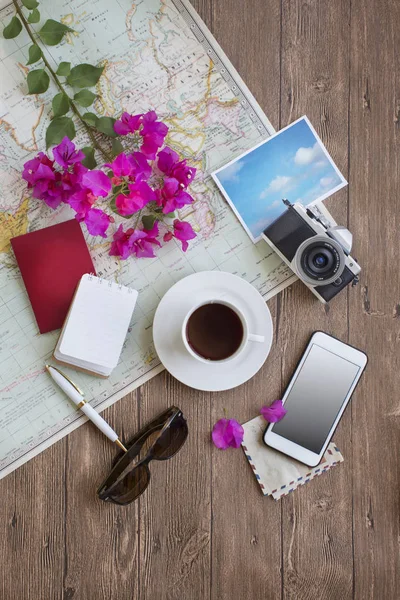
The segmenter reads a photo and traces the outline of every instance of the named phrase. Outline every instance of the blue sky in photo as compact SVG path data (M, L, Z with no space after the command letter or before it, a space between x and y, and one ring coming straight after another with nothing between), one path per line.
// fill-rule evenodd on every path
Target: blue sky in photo
M286 210L281 198L287 198L291 203L300 202L304 205L327 196L343 181L327 158L322 146L310 128L306 120L302 119L269 141L238 160L215 175L221 184L254 238L258 238L264 229Z

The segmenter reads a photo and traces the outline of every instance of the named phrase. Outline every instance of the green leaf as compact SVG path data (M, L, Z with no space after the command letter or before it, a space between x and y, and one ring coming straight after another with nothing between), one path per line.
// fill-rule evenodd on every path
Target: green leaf
M76 133L74 124L71 118L63 116L57 117L52 120L46 132L46 148L49 148L49 146L60 143L62 139L66 136L71 140L74 138Z
M36 8L32 10L32 11L28 17L28 23L38 23L40 20L40 12Z
M61 62L58 67L56 74L60 76L65 76L66 78L69 74L71 69L71 63L69 62Z
M117 139L113 139L112 142L112 150L113 156L117 156L122 152L124 151L124 148L121 142Z
M15 16L13 16L9 24L3 29L3 35L5 39L10 39L14 38L18 36L22 29L22 25L19 19Z
M24 7L30 10L36 9L39 5L40 4L36 1L38 0L22 0L22 3Z
M62 39L65 33L73 30L67 26L61 23L51 19L48 19L40 30L39 35L44 43L51 46L58 44Z
M29 48L28 53L29 59L27 63L25 64L29 65L34 63L40 60L42 56L42 52L38 45L36 44L32 44Z
M54 97L52 101L52 105L54 117L58 117L64 115L69 111L70 105L68 96L65 93L61 92Z
M28 94L39 94L44 93L48 89L50 80L49 81L49 76L44 69L37 69L29 72L27 76Z
M176 212L169 212L171 213L164 214L164 218L168 218L173 219L171 218L176 218Z
M79 104L84 107L89 107L94 101L97 96L92 92L86 89L84 89L74 95L74 100Z
M93 147L89 146L82 148L82 152L85 154L85 158L82 162L83 165L89 169L94 169L97 165L97 163L94 156L95 151L94 151Z
M88 124L91 126L95 127L97 123L98 119L97 115L91 112L87 112L82 115L82 119Z
M95 86L99 79L103 71L104 67L95 67L89 64L81 64L72 68L70 73L67 79L67 83L72 86L78 88L91 87Z
M106 135L110 137L117 137L117 135L115 131L114 130L114 124L116 120L116 119L109 117L100 117L97 122L96 125L97 130Z
M149 231L150 230L152 229L157 219L158 218L154 215L146 215L142 217L142 222L144 229Z

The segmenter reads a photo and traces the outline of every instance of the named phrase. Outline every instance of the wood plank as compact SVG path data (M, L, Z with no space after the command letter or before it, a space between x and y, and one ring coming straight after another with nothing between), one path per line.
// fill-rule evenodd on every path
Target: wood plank
M359 401L353 405L354 502L354 594L356 599L394 599L399 597L400 581L399 538L400 484L399 429L400 424L399 395L400 349L400 288L399 251L400 212L399 191L400 156L400 77L398 65L400 41L400 6L398 0L384 0L378 3L357 0L352 2L351 35L351 53L350 154L351 158L350 181L350 225L357 232L356 252L363 264L362 280L356 294L350 297L350 342L368 351L369 363L359 391Z
M315 3L298 0L283 0L282 31L282 106L281 125L285 126L303 114L307 114L341 170L346 177L348 156L348 61L349 29L344 25L348 22L350 4L348 0ZM347 410L334 437L345 458L345 463L316 479L282 500L283 520L283 597L298 600L317 600L352 597L352 534L351 530L352 482L351 411ZM283 380L287 384L311 334L319 329L347 341L347 294L347 290L332 301L329 307L323 307L300 282L283 294L280 341ZM343 190L327 203L333 214L340 223L346 224L347 202L347 190Z
M237 598L244 600L281 597L281 507L271 499L263 497L241 449L222 451L212 448L212 577L211 599L218 600ZM248 0L244 3L233 0L213 1L213 33L259 102L274 126L279 128L280 26L280 1L274 0L267 3L258 0ZM231 418L244 422L256 416L261 406L277 397L281 384L280 355L279 346L275 345L264 367L253 380L234 390L212 396L212 425L226 414ZM268 303L273 313L275 327L279 309L276 298Z
M89 422L67 437L67 453L64 472L65 496L65 560L63 584L63 600L82 599L90 598L130 600L138 598L138 506L136 502L128 507L121 507L100 501L96 495L96 490L111 468L113 460L118 455L118 448L113 444ZM139 428L138 417L138 390L104 411L103 416L125 441L133 436Z
M64 564L64 544L65 534L64 509L65 505L64 466L66 450L66 440L64 439L27 463L0 482L0 492L1 496L0 515L1 562L0 567L0 598L7 600L23 600L33 598L53 598L57 600L62 598L62 587Z
M140 557L139 590L141 600L204 600L210 598L211 482L211 463L209 438L210 422L210 394L195 391L181 384L165 372L143 387L140 402L141 427L173 404L183 411L189 427L189 436L181 451L169 461L153 461L150 466L151 480L149 487L139 500L140 512Z

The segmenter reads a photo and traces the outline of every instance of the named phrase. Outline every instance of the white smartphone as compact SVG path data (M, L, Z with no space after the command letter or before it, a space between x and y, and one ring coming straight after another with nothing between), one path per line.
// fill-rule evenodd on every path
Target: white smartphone
M287 412L281 421L268 426L264 435L264 443L288 455L309 466L316 466L320 461L326 449L366 365L368 359L365 353L322 332L315 332L312 337L301 359L282 399Z

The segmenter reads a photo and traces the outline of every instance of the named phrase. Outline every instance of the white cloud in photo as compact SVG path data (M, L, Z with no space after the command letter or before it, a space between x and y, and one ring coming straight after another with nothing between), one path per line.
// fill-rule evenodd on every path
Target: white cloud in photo
M221 172L217 173L217 177L219 178L222 183L227 182L239 182L239 173L245 165L245 161L240 160L227 167Z
M327 158L325 157L313 164L313 166L315 169L319 169L326 168L328 165L329 167L329 162Z
M266 188L262 191L260 195L260 199L264 199L270 194L279 192L287 188L287 186L292 182L292 177L279 175L274 178Z
M335 181L334 177L328 176L324 177L322 177L319 182L322 188L326 188L333 187L333 185L335 182Z
M310 165L317 162L323 155L323 151L319 143L317 142L311 147L300 147L297 151L295 155L294 160L295 164L299 166L303 166Z
M266 210L269 211L274 210L274 209L279 207L283 205L282 200L275 200L268 206Z

